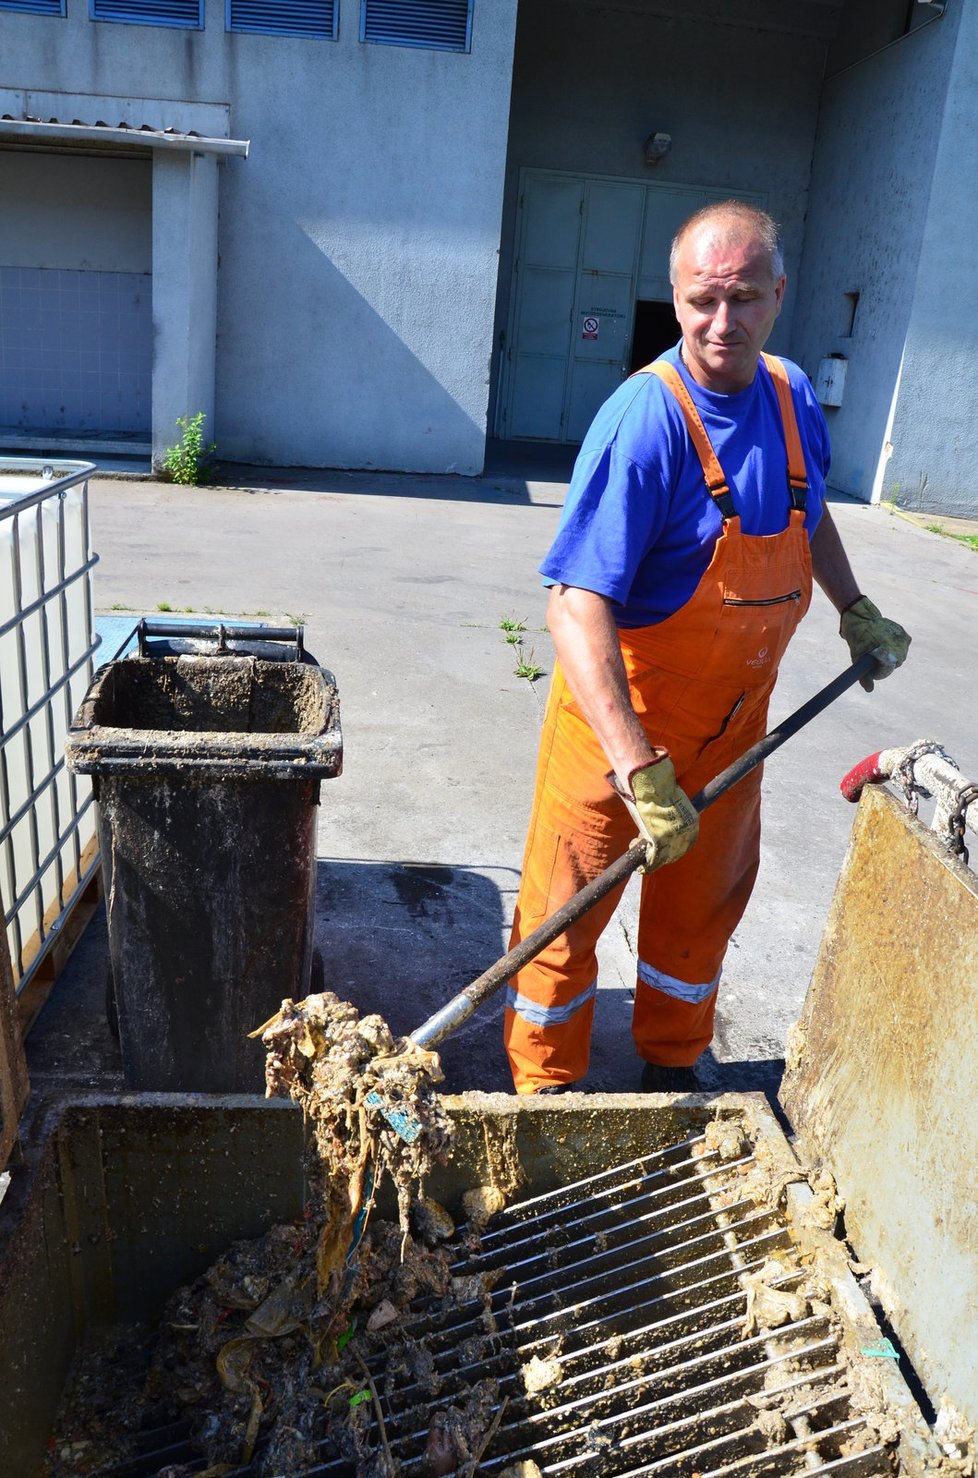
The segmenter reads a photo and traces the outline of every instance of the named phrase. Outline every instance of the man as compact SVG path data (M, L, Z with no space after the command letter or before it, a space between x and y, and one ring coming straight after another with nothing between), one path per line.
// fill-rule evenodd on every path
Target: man
M693 1064L711 1040L717 987L725 949L751 894L759 858L760 774L755 770L699 817L687 799L761 737L781 655L810 601L812 575L835 607L853 661L869 650L882 654L874 675L880 678L905 659L910 638L861 594L823 496L830 454L826 425L808 382L797 366L761 354L783 303L785 279L777 226L765 212L727 200L698 211L677 232L669 262L681 343L619 389L600 410L580 451L557 536L540 569L552 588L547 616L558 658L544 722L535 797L511 942L520 940L626 849L635 831L621 795L630 800L652 845L652 860L642 879L633 1033L647 1090L696 1088ZM504 1036L516 1087L521 1093L562 1091L586 1075L597 972L595 946L621 895L618 889L512 979L508 993Z

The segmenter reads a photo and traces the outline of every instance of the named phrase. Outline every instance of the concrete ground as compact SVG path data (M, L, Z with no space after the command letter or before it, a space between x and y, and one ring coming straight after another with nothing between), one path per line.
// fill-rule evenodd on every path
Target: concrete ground
M166 610L305 623L307 647L338 678L345 747L344 773L323 785L319 829L317 933L329 986L364 1010L380 1010L397 1033L411 1030L498 957L506 947L532 790L536 743L553 659L536 565L554 533L565 489L558 470L538 465L527 481L501 456L483 479L330 472L237 471L238 486L188 489L120 478L93 481L91 510L96 604L101 612L152 614ZM800 1010L854 813L837 789L844 772L872 751L930 736L939 739L969 775L978 776L978 699L971 657L978 613L978 553L886 510L839 499L833 508L861 584L878 605L908 627L915 641L907 665L868 696L856 687L767 762L765 828L761 873L750 908L732 943L721 987L717 1037L702 1074L708 1088L777 1088L788 1030ZM605 936L588 1089L629 1091L638 1087L640 1067L628 1034L634 981L635 884ZM35 1077L91 1079L91 1058L78 1048L78 1002L100 1005L106 958L102 915L90 927L32 1035ZM776 721L798 706L849 664L833 611L820 594L789 651L771 713ZM500 995L442 1047L448 1090L511 1088L502 1045ZM502 621L521 621L524 660L544 673L535 681L516 674L517 649L506 642ZM95 1037L112 1076L112 1045L100 1024Z

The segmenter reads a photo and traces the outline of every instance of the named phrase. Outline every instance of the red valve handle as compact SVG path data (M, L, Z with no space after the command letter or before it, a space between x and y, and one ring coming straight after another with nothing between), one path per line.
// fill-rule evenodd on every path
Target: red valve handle
M880 751L869 756L851 769L840 782L840 789L844 797L851 802L858 802L865 785L879 783L889 778L886 772L879 768Z

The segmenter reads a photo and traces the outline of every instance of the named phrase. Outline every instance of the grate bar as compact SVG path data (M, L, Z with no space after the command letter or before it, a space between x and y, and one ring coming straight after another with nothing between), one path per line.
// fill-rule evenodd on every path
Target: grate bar
M771 1343L771 1334L766 1331L762 1334L747 1338L677 1363L650 1370L614 1388L616 1395L632 1389L639 1389L684 1373L690 1373L721 1360L729 1360L738 1354L766 1348ZM575 1385L586 1379L595 1379L626 1367L633 1368L631 1360L626 1358L611 1362L602 1367L572 1377L562 1384ZM825 1328L825 1319L816 1316L788 1324L777 1331L779 1339L789 1338L803 1330L814 1332L815 1328ZM576 1409L581 1404L579 1400L532 1414L528 1419L533 1422L559 1416L566 1410ZM683 1339L676 1340L655 1348L655 1354L665 1354L702 1336L692 1334ZM731 1320L722 1325L713 1327L711 1333L736 1328L741 1321ZM684 1388L684 1395L692 1394L690 1388ZM750 1366L744 1370L752 1372L756 1367Z
M607 1350L613 1339L620 1345L628 1346L666 1332L670 1324L682 1323L687 1330L681 1337L655 1345L659 1351L694 1341L701 1342L705 1339L744 1324L746 1294L742 1291L716 1300L671 1314L666 1319L660 1319L622 1331L618 1329L598 1341L568 1350L561 1345L560 1361L565 1372L570 1364L578 1364ZM457 1347L453 1346L437 1352L434 1362L451 1360L457 1376L464 1378L472 1371L484 1366L493 1354L481 1354L469 1364L460 1366L456 1363ZM690 1324L696 1318L734 1304L741 1305L741 1312L735 1317L718 1323ZM516 1346L512 1353L519 1359L529 1356L534 1348L546 1345L553 1351L556 1341L551 1337ZM803 1276L800 1269L771 1284L780 1287ZM487 1334L482 1341L483 1347L492 1347L495 1337ZM608 1328L605 1320L592 1321L591 1327ZM414 1388L410 1386L402 1389L403 1395ZM653 1300L645 1309L663 1300Z
M813 1447L824 1445L861 1428L869 1430L861 1417L843 1423L839 1423L807 1436L800 1437L765 1454L753 1454L718 1468L700 1469L701 1478L729 1478L733 1475L749 1474L749 1478L761 1478L766 1473L779 1471L773 1466L782 1459L800 1455L811 1456ZM815 1478L821 1474L834 1474L859 1473L866 1470L867 1460L871 1458L883 1459L881 1463L870 1468L870 1472L890 1474L892 1471L883 1446L878 1444L871 1448L833 1458L826 1462L818 1462L818 1466L810 1467L806 1463L803 1469L806 1478Z
M635 1280L631 1287L643 1287L673 1278L680 1278L684 1270L700 1260L683 1255L692 1250L699 1250L702 1243L721 1243L709 1256L717 1258L730 1255L730 1250L723 1242L725 1231L744 1230L759 1222L771 1221L767 1213L755 1213L721 1231L718 1227L667 1248L669 1255L684 1259L666 1267L660 1267L659 1239L640 1237L618 1249L618 1258L613 1259L613 1265L619 1265L621 1253L629 1253L629 1262L639 1268L652 1262L660 1268L650 1277ZM571 1292L577 1295L597 1283L603 1284L607 1275L606 1258L582 1258L559 1271L562 1277L570 1278L582 1273L586 1275L571 1283L569 1290L555 1289L553 1271L526 1280L519 1289L519 1304L529 1308L545 1300L535 1290L540 1289L545 1298L552 1298L558 1292ZM509 1287L493 1290L492 1305L503 1304L507 1300L516 1305L516 1283ZM641 1246L646 1250L635 1258L635 1253ZM582 1307L577 1297L573 1308ZM647 1247L651 1239L657 1246Z
M663 1368L652 1363L652 1355L660 1359L689 1345L710 1347L688 1364L719 1358L738 1345L724 1347L718 1343L732 1332L742 1329L746 1295L742 1292L692 1310L673 1313L668 1317L622 1333L616 1329L603 1340L569 1352L561 1346L556 1351L554 1339L547 1340L548 1354L558 1359L565 1373L589 1360L600 1361L613 1340L628 1350L643 1342L640 1353L647 1362L643 1379L658 1378ZM454 1358L456 1350L440 1351L435 1356L435 1366L445 1383L440 1390L438 1399L449 1399L468 1378L494 1376L504 1388L515 1381L515 1364L525 1364L533 1345L510 1348L496 1337L487 1337L478 1352L473 1352L469 1363L460 1366ZM593 1380L630 1361L624 1355L620 1360L602 1365L594 1363L561 1381L562 1389ZM397 1390L400 1411L430 1400L430 1392L417 1381ZM702 1313L738 1302L742 1309L737 1316L720 1322L703 1322ZM685 1327L681 1336L661 1340L671 1324ZM448 1360L451 1374L446 1377L438 1363ZM383 1368L375 1365L372 1374L382 1380ZM779 1281L777 1287L800 1276L800 1272Z
M515 1397L511 1408L517 1420L510 1419L507 1426L531 1428L543 1422L560 1428L563 1419L579 1420L583 1410L588 1426L600 1425L595 1414L610 1401L631 1415L690 1402L697 1398L709 1400L713 1394L741 1381L753 1382L776 1361L795 1359L837 1348L834 1336L797 1348L786 1348L773 1357L769 1352L770 1335L766 1333L744 1341L738 1341L688 1361L680 1361L611 1385L601 1385L575 1400L544 1409L526 1411L529 1404L521 1393ZM628 1393L646 1393L657 1386L666 1386L666 1393L639 1407L627 1402ZM425 1404L421 1429L415 1427L401 1439L411 1444L423 1440L430 1411L430 1398ZM684 1377L693 1377L720 1363L724 1371L696 1385L685 1384ZM808 1326L824 1326L824 1320L812 1319L787 1328L786 1335L799 1334ZM406 1411L394 1412L392 1426L416 1418L417 1404ZM607 1374L632 1370L631 1361L622 1360L606 1367ZM515 1369L500 1382L500 1392L519 1382ZM762 1356L731 1371L728 1367L739 1356ZM568 1439L568 1429L563 1429L550 1441L564 1444ZM452 1400L452 1392L439 1392L440 1403ZM604 1371L594 1371L593 1379L597 1382Z
M640 1336L664 1330L668 1325L682 1320L687 1326L692 1318L718 1312L727 1305L737 1304L745 1305L746 1295L742 1288L714 1299L684 1307L664 1318L656 1319L647 1324L616 1332L619 1338L629 1341ZM758 1257L740 1269L723 1272L687 1287L687 1291L706 1290L711 1284L739 1277L744 1273L760 1269L766 1259ZM607 1322L603 1317L576 1324L572 1332L579 1337L591 1330L606 1328ZM631 1306L631 1313L639 1315L669 1301L667 1295L659 1295L642 1304ZM778 1288L798 1280L804 1276L802 1269L788 1269L781 1278L772 1281L772 1287ZM554 1335L541 1337L519 1347L521 1353L529 1353L539 1346L553 1344ZM587 1347L595 1350L607 1343L606 1339Z
M541 1231L553 1226L561 1229L569 1224L581 1225L593 1220L612 1217L631 1206L666 1196L672 1197L692 1186L705 1195L705 1181L754 1161L752 1154L734 1162L719 1162L712 1168L702 1168L717 1156L715 1151L697 1158L687 1159L644 1176L624 1180L610 1186L598 1194L577 1201L568 1206L558 1206L502 1228L490 1244L488 1233L480 1234L478 1251L469 1259L491 1262L503 1253L508 1257L523 1244L538 1241ZM628 1193L639 1190L641 1194L632 1196ZM518 1203L519 1209L532 1203ZM611 1199L612 1195L628 1199Z
M592 1208L587 1214L580 1216L574 1224L576 1230L595 1222L612 1222L608 1236L624 1232L645 1222L663 1218L684 1208L696 1205L710 1204L705 1182L725 1172L754 1162L754 1157L750 1156L735 1162L728 1162L713 1170L669 1183L652 1191L611 1205L595 1207L593 1201L588 1203ZM496 1250L496 1256L505 1256L507 1265L519 1268L549 1254L549 1246L540 1226L534 1226L529 1235ZM477 1252L464 1261L452 1265L451 1272L475 1268L481 1264L491 1268L497 1265L494 1258L487 1258ZM626 1219L621 1219L621 1213L630 1209L648 1206L654 1200L667 1194L673 1196L668 1202ZM591 1242L598 1233L592 1231L572 1242L558 1242L561 1250ZM526 1246L540 1249L541 1239L545 1242L544 1248L519 1262L512 1262L514 1254ZM731 1210L750 1203L743 1199L724 1209ZM695 1187L695 1194L688 1196L682 1194L688 1187Z
M694 1173L706 1162L717 1158L717 1151L709 1151L700 1156L688 1156L671 1164L622 1178L618 1166L596 1178L608 1179L608 1184L570 1202L535 1208L538 1197L514 1203L494 1216L492 1226L481 1231L473 1227L479 1238L480 1251L492 1254L495 1244L520 1236L528 1230L532 1233L549 1222L557 1221L562 1225L577 1219L575 1213L585 1213L599 1203L604 1203L607 1211L620 1205L611 1197L625 1195L645 1187L662 1192L679 1183L694 1184L700 1177Z
M587 1275L578 1281L577 1288L584 1289L600 1275L597 1271L589 1271L608 1263L615 1268L620 1267L623 1254L627 1253L631 1263L638 1249L645 1248L645 1254L638 1259L639 1265L646 1263L654 1257L666 1233L658 1233L635 1238L614 1250L610 1256L603 1252L598 1252L525 1279L521 1285L518 1280L492 1288L490 1295L490 1305L495 1312L505 1304L515 1305L517 1298L522 1305L540 1301L533 1291L540 1287L546 1295L554 1294L556 1273L564 1280L582 1272ZM662 1269L660 1276L677 1275L683 1267L694 1264L698 1259L687 1257L690 1251L696 1252L704 1242L717 1242L762 1223L769 1223L777 1218L770 1211L758 1211L719 1227L715 1225L708 1231L667 1246L664 1253L677 1261ZM421 1314L406 1327L423 1323L438 1300L432 1297L427 1299ZM481 1298L472 1298L457 1306L459 1311L473 1304L483 1307ZM723 1248L713 1255L729 1254L729 1247L725 1242ZM673 1230L689 1230L689 1223L683 1223ZM737 1244L738 1248L751 1245L751 1238ZM778 1234L787 1235L782 1227L777 1227Z
M757 1478L770 1469L769 1465L799 1455L811 1453L812 1448L866 1428L866 1423L861 1417L835 1424L804 1437L797 1438L765 1453L753 1452L733 1462L716 1468L696 1466L701 1478L723 1478L723 1475L748 1473L751 1478ZM836 1458L813 1469L806 1465L803 1470L807 1478L814 1478L817 1473L846 1472L846 1466L867 1456L866 1452ZM620 1474L617 1478L640 1478L658 1472L676 1462L676 1457L656 1460ZM709 1450L730 1442L735 1433L695 1447L683 1449L682 1460L698 1458ZM884 1455L884 1464L875 1471L889 1475L892 1471L881 1446L870 1450ZM830 1401L822 1401L817 1407L828 1405ZM555 1472L555 1467L543 1471Z
M584 1262L607 1258L623 1251L650 1243L667 1241L677 1233L688 1231L705 1222L710 1222L715 1229L716 1215L705 1193L623 1221L607 1233L608 1242L590 1255ZM510 1265L514 1275L542 1261L552 1262L555 1256L569 1256L579 1249L594 1248L599 1234L589 1232L584 1235L553 1246L546 1245L532 1255ZM612 1238L617 1232L624 1236L653 1222L660 1221L670 1213L680 1212L694 1205L707 1205L706 1210L652 1230L643 1236L612 1245ZM724 1210L735 1212L753 1206L752 1202L746 1198L732 1204Z
M618 1452L655 1440L682 1439L682 1433L723 1416L734 1417L739 1413L749 1413L752 1421L757 1412L742 1397L645 1431L626 1434L617 1444ZM843 1373L843 1364L837 1363L806 1372L781 1386L765 1390L765 1396L773 1398L811 1384L816 1379L831 1379ZM690 1459L742 1436L742 1430L734 1429L706 1442L681 1448L684 1468ZM547 1473L563 1472L595 1459L596 1453L592 1451L576 1454L545 1467ZM641 1407L594 1423L588 1430L610 1427L632 1419L647 1408ZM672 1447L669 1456L651 1462L637 1471L650 1473L676 1462L677 1447ZM785 1446L811 1446L832 1432L831 1427L820 1433L816 1432ZM555 1438L507 1456L509 1461L555 1443ZM811 1404L805 1411L810 1414L822 1406L838 1402L840 1394L834 1393L830 1398ZM792 1351L768 1361L770 1368L794 1356ZM507 1458L484 1459L484 1467L497 1466ZM863 1424L860 1418L846 1425L854 1428ZM673 1400L682 1400L684 1393Z
M685 1265L614 1287L611 1292L602 1286L586 1297L550 1310L513 1317L513 1311L496 1306L494 1316L506 1318L507 1333L517 1336L550 1324L557 1328L560 1321L577 1321L580 1314L599 1308L607 1319L617 1304L622 1303L630 1310L635 1308L635 1296L653 1288L671 1287L671 1298L683 1295L694 1298L698 1289L714 1283L738 1279L738 1273L759 1265L762 1258L738 1268L734 1265L729 1248L723 1247L689 1261ZM481 1317L483 1304L478 1300L472 1300L453 1312L461 1316L451 1325L442 1324L431 1332L433 1338L471 1328L474 1317ZM739 1254L788 1242L786 1228L777 1226L738 1244ZM662 1292L647 1300L641 1307L667 1302L670 1294ZM697 1275L720 1262L724 1263L722 1270L702 1278ZM423 1322L433 1323L429 1320L408 1321L403 1328L410 1331ZM548 1336L541 1332L538 1343Z
M513 1219L532 1216L536 1223L541 1210L545 1213L548 1206L563 1214L580 1204L586 1204L590 1197L569 1201L565 1199L570 1193L598 1186L600 1182L621 1176L622 1172L645 1167L667 1156L692 1147L703 1142L706 1135L697 1135L661 1150L611 1167L579 1180L512 1204L500 1212L494 1219L493 1227L480 1235L483 1245L490 1244L509 1230L506 1224ZM670 1163L655 1174L663 1174L676 1167ZM693 1163L693 1157L687 1156L679 1165Z
M175 1442L167 1438L161 1439L165 1443L152 1450L142 1446L127 1459L110 1467L99 1470L98 1478L150 1478L155 1478L161 1469L174 1468L183 1465L196 1465L200 1455L188 1439L184 1438Z
M788 1349L767 1357L744 1369L730 1372L697 1385L685 1386L649 1401L619 1409L607 1416L586 1418L584 1424L538 1438L534 1442L506 1455L509 1461L573 1444L586 1446L588 1434L610 1429L640 1417L653 1419L678 1405L685 1406L696 1397L708 1399L744 1381L754 1381L787 1361L837 1350L837 1340L831 1336L794 1349ZM653 1425L641 1433L631 1434L621 1440L619 1447L652 1440L683 1426L704 1422L745 1407L745 1397L739 1398L695 1411L692 1415ZM526 1428L531 1422L545 1419L552 1422L561 1416L576 1413L586 1406L593 1407L595 1398L584 1398L559 1408L534 1415L519 1422L505 1421L500 1428L503 1433ZM799 1384L810 1384L813 1379L842 1369L841 1364L808 1371L796 1381L772 1394ZM553 1471L593 1458L594 1453L578 1451L574 1457L563 1460ZM410 1445L422 1442L427 1432L427 1425L400 1439ZM631 1381L614 1391L599 1393L610 1399L647 1382ZM405 1469L425 1459L423 1453L404 1459Z
M667 1325L682 1319L689 1323L684 1312L622 1334L616 1333L602 1341L571 1352L557 1355L565 1376L561 1383L562 1390L587 1382L593 1382L618 1370L634 1369L635 1354L601 1364L592 1364L575 1374L567 1376L568 1369L585 1361L591 1356L606 1354L612 1339L626 1346L645 1341L638 1354L650 1362L636 1380L615 1388L618 1393L634 1385L641 1386L723 1359L760 1347L771 1339L768 1333L717 1346L687 1360L663 1366L651 1363L653 1358L668 1358L690 1344L698 1345L742 1329L743 1315L701 1327L688 1328L680 1337L652 1343L651 1337L662 1333ZM488 1375L492 1361L507 1360L509 1367L500 1379L502 1387L516 1382L517 1372L512 1361L520 1362L526 1351L518 1347L513 1351L499 1347L489 1355L482 1355L467 1365L451 1367L453 1377L440 1392L440 1398L446 1398L472 1371ZM814 1316L783 1327L778 1336L785 1337L807 1327L824 1327L824 1319ZM418 1382L398 1390L399 1405L402 1411L412 1406L412 1392L421 1389L424 1402L431 1398ZM545 1413L529 1417L530 1421L546 1419L560 1414L564 1407L549 1407ZM745 1302L746 1294L732 1295L720 1303Z

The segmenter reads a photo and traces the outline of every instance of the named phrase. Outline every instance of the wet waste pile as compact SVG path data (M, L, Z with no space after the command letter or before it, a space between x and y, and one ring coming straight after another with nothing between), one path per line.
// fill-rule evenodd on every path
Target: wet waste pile
M308 1218L232 1247L193 1284L172 1296L157 1331L120 1331L77 1364L46 1465L46 1478L445 1478L535 1478L556 1472L582 1478L805 1474L864 1475L899 1473L900 1426L879 1376L884 1365L837 1312L832 1280L783 1214L786 1182L801 1179L731 1117L701 1123L681 1140L607 1169L615 1133L613 1112L582 1178L527 1196L515 1138L515 1119L484 1125L486 1174L462 1196L463 1224L425 1194L425 1175L452 1153L452 1128L436 1092L438 1060L328 993L284 1006L263 1029L269 1092L290 1095L302 1106L310 1129L312 1194ZM811 1201L812 1226L831 1227L838 1208L828 1181ZM385 1221L373 1207L383 1179L393 1180L397 1215ZM559 1139L562 1114L554 1109L552 1133Z
M422 1194L426 1172L451 1154L451 1126L433 1089L442 1078L437 1056L393 1037L379 1015L360 1018L353 1007L329 993L289 1002L258 1031L267 1050L266 1075L268 1095L289 1095L302 1107L309 1129L310 1208L303 1223L273 1227L263 1238L235 1244L194 1283L171 1298L157 1331L117 1331L97 1349L87 1348L77 1362L44 1473L52 1478L78 1478L92 1474L159 1474L169 1478L213 1478L245 1469L259 1475L296 1474L330 1456L342 1460L337 1471L387 1478L400 1470L385 1446L379 1391L367 1364L380 1355L388 1383L412 1379L424 1356L396 1335L406 1311L420 1293L452 1304L458 1296L444 1244L456 1231L448 1212ZM474 1385L468 1399L433 1422L426 1444L426 1472L453 1473L476 1452L492 1421L496 1389L492 1382ZM387 1176L395 1184L398 1223L371 1218L376 1193ZM500 1191L477 1187L470 1205L477 1218L503 1201Z

